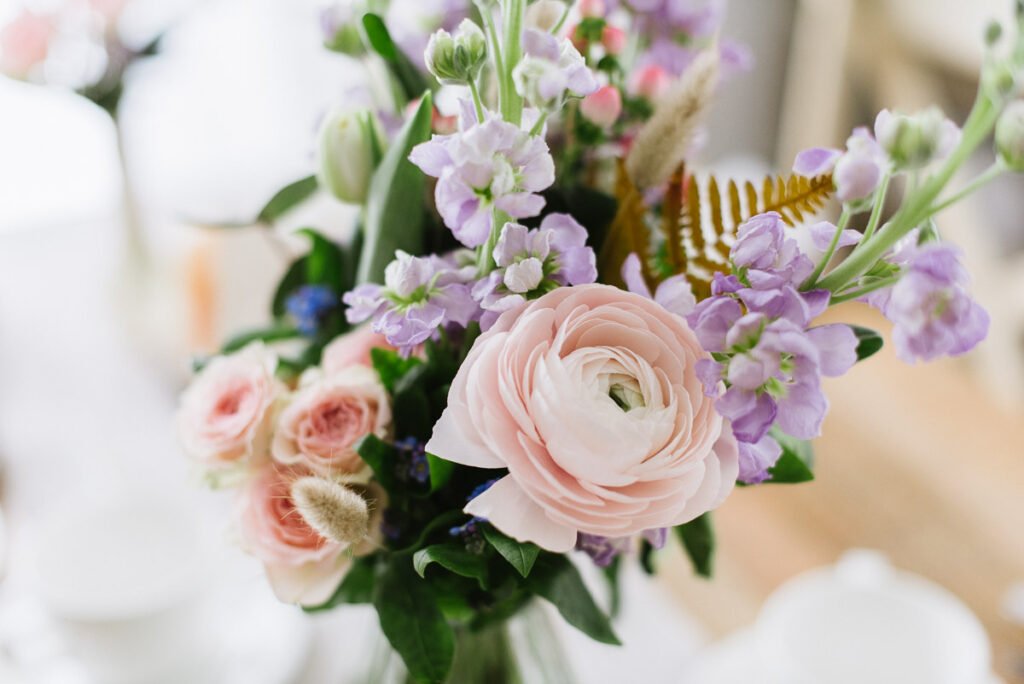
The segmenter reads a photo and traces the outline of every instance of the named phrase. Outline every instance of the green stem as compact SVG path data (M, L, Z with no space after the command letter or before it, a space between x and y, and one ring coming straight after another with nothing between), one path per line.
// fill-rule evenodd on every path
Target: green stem
M522 37L525 8L525 0L504 0L502 4L504 12L504 71L500 76L504 82L504 93L506 97L501 107L503 117L507 122L517 126L521 124L523 104L521 97L515 89L512 74L522 55Z
M468 81L468 85L471 93L478 122L483 123L485 119L485 113L475 80L471 78Z
M857 299L867 294L895 284L899 279L901 275L897 275L889 277L882 278L858 289L834 296L830 300L830 305L833 305Z
M937 205L933 206L930 211L930 215L936 214L968 196L1004 173L1006 169L1001 163L997 162L991 165L988 169L974 179L959 191Z
M501 45L491 9L481 2L478 6L484 25L489 44L489 49L494 61L496 77L498 81L499 110L507 98L505 94L504 63Z
M898 241L929 216L932 204L948 183L954 174L971 154L987 137L995 123L999 112L990 98L980 93L964 127L961 142L941 169L910 196L890 222L858 250L853 253L820 282L821 287L837 292L866 272Z
M529 133L530 136L534 136L539 135L546 121L548 116L548 112L544 111L539 116L536 122L531 129Z
M835 233L829 246L814 270L801 287L802 290L808 290L812 289L828 264L831 260L837 248L842 233L848 224L852 214L850 209L844 205Z
M875 204L870 217L869 222L861 239L861 243L869 241L877 229L879 224L887 195L891 177L888 173L884 178L878 191Z
M493 209L492 228L487 241L484 245L480 247L477 256L478 273L480 277L487 276L494 268L493 252L499 238L502 229L505 223L510 217L502 211Z
M565 8L559 20L551 29L550 33L557 35L566 22L573 4L572 2L565 2Z

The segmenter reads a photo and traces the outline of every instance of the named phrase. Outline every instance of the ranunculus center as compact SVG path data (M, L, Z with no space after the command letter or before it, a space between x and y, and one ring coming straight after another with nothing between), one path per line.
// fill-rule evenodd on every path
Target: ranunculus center
M642 407L646 405L640 384L635 377L619 373L612 373L605 381L608 385L608 395L623 411L627 412L633 409Z

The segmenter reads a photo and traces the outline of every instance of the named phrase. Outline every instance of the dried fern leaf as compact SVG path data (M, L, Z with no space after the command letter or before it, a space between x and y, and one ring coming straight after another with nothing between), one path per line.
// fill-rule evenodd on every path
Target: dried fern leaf
M760 189L751 181L744 182L742 189L731 179L723 190L715 176L708 176L703 184L693 178L680 215L680 225L684 255L684 267L674 271L687 275L699 299L710 295L710 284L715 272L727 270L730 249L735 240L737 228L750 217L769 212L777 212L788 225L796 225L820 210L833 192L833 182L830 174L813 178L792 175L787 178L767 176L760 184ZM723 206L728 206L728 221Z
M622 264L631 251L637 253L641 261L643 276L649 285L654 281L650 269L650 235L646 222L646 210L641 193L630 177L624 162L620 159L617 165L615 191L618 207L598 256L598 269L601 282L619 286L624 286L620 273Z
M686 267L686 256L683 249L681 227L681 216L686 188L685 164L680 164L675 171L669 181L662 207L662 214L661 229L665 240L668 263L673 273L684 271Z

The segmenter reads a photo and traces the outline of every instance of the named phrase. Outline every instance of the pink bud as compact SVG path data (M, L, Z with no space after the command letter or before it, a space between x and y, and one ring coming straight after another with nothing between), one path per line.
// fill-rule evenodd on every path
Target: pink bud
M605 86L583 99L580 108L583 116L595 124L603 128L609 127L616 122L622 111L622 100L619 90L613 86Z
M634 72L631 79L631 88L634 93L653 102L658 101L665 93L671 85L672 80L667 71L660 67L652 64L643 67Z
M605 16L606 12L606 8L604 0L580 0L578 4L578 9L582 18L600 18Z
M0 30L0 72L19 78L27 76L29 71L47 57L50 42L55 32L55 27L51 17L32 13L26 10L22 12Z
M610 55L618 55L623 51L626 45L627 37L623 30L615 26L607 25L603 28L602 37L602 43L606 51Z

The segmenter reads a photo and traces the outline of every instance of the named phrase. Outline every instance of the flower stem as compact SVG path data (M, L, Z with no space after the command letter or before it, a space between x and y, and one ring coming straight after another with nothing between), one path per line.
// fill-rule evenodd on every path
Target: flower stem
M986 93L980 92L964 127L961 142L941 169L910 195L892 220L838 266L819 283L821 287L837 292L872 268L883 255L904 236L929 217L932 205L954 174L975 149L984 141L992 129L1000 111Z
M501 109L503 117L507 122L517 126L521 124L523 105L522 99L516 90L513 81L512 73L522 57L522 37L525 8L525 0L504 0L502 4L504 25L504 69L500 76L503 83L503 88L505 99L501 104Z
M551 28L550 33L557 35L567 20L573 5L573 2L566 2L564 10L556 24Z
M1001 163L996 162L975 178L962 189L940 203L932 207L929 213L933 215L938 213L966 197L987 184L1004 173L1006 169Z
M472 97L478 122L483 124L485 117L485 112L483 106L475 80L470 77L468 84Z
M539 135L546 121L548 116L548 112L544 111L539 116L537 120L529 132L529 136L534 136Z
M493 251L500 236L501 230L510 217L506 214L498 209L493 209L492 227L486 243L480 247L477 255L478 275L483 277L490 273L494 267Z
M876 231L880 222L881 217L887 195L891 177L888 173L882 180L870 218L869 222L861 239L861 243L869 241Z
M893 276L882 278L858 289L834 296L830 300L830 305L833 305L857 299L867 294L895 284L901 276L898 274Z
M505 94L504 63L501 45L491 9L484 3L479 3L478 7L488 39L490 52L493 58L498 84L499 108L504 106L504 103L507 98Z
M829 246L814 270L801 287L802 290L808 290L813 289L818 279L822 274L827 265L831 260L837 248L842 233L848 224L852 214L850 209L844 205L835 233Z

